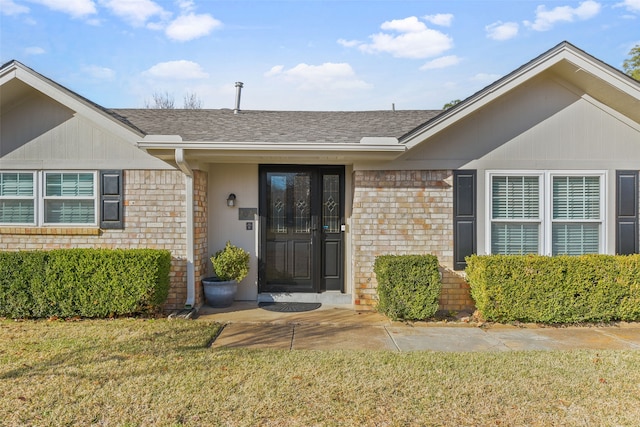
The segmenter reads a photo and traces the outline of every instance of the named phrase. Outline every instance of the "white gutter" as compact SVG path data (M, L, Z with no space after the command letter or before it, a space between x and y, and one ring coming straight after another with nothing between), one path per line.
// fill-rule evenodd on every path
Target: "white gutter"
M186 243L187 277L187 296L185 304L185 308L193 308L195 304L195 279L194 256L194 196L193 171L189 165L185 158L184 151L182 148L175 148L175 160L177 165L185 175L186 179Z

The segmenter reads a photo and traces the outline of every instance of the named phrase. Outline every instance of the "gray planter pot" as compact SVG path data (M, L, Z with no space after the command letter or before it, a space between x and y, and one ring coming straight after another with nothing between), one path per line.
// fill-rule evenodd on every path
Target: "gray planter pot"
M237 291L237 281L223 281L215 277L202 278L202 282L205 296L207 302L211 307L220 308L231 306L235 299Z

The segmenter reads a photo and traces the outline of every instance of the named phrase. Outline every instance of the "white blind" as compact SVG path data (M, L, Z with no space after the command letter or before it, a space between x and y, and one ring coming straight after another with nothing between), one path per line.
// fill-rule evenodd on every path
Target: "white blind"
M538 176L492 176L492 205L491 252L497 254L527 254L539 252L540 229L540 185ZM530 220L533 222L522 222L522 220Z
M535 254L539 253L539 229L540 225L537 223L493 223L491 231L491 253L496 254L508 254L512 255Z
M94 175L91 173L46 173L46 196L77 197L93 197L94 193L94 183L93 185Z
M493 219L538 219L540 214L539 211L539 177L535 176L494 176L492 182L492 215Z
M600 245L600 223L593 220L600 220L600 176L553 176L552 214L554 222L552 226L552 254L557 255L561 254L576 255L598 253Z
M48 224L91 224L95 222L94 179L94 173L46 173L45 178L45 185L44 222Z
M0 173L0 223L29 224L34 224L35 218L34 178L32 173Z
M597 176L553 176L553 219L600 219L600 178Z
M599 246L600 224L586 223L554 223L552 229L552 255L559 255L563 254L569 255L597 254L599 251Z

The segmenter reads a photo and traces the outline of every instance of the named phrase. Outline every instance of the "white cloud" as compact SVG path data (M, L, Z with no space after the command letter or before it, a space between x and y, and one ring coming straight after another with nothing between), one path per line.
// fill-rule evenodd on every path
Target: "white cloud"
M614 6L620 7L624 7L628 10L632 12L640 12L640 0L625 0L620 3L619 3Z
M325 90L350 89L369 89L371 86L358 78L350 65L346 63L324 63L321 65L310 65L302 63L286 71L282 65L272 67L265 75L268 77L278 77L290 82L297 84L299 89L308 90L320 89Z
M37 55L44 54L45 52L45 50L43 48L35 46L31 46L33 47L29 47L25 48L25 54L28 55Z
M420 70L425 70L445 68L460 63L460 58L455 55L446 56L437 58L424 64L424 65L420 67Z
M433 15L427 15L422 17L427 21L435 25L443 26L447 27L451 26L454 16L453 14L437 14Z
M181 80L202 79L209 77L208 73L205 72L200 65L192 61L184 60L178 60L159 63L146 70L143 74L151 77L163 79L177 79Z
M97 13L96 6L93 0L30 0L31 2L40 4L50 9L68 14L75 18L80 18Z
M14 3L13 0L0 0L0 13L8 16L17 15L29 12L29 8L25 6Z
M361 42L357 40L351 40L339 39L338 38L337 43L345 47L353 47L357 46L361 44Z
M222 26L222 23L208 14L200 14L200 15L189 13L190 14L180 16L169 24L165 31L166 35L171 39L179 41L187 41L208 35L213 30Z
M453 42L451 38L445 34L436 30L430 29L416 17L412 16L401 20L396 20L384 22L381 26L381 29L394 32L396 33L380 33L369 36L373 43L359 45L359 49L368 53L376 53L381 52L388 53L395 57L408 58L424 58L436 56L441 54L453 46Z
M102 80L113 80L115 77L115 71L109 68L95 65L91 65L89 66L83 67L83 72L87 73L91 77Z
M598 2L591 0L587 0L579 4L575 9L569 6L558 6L548 11L544 5L538 6L536 10L536 18L534 22L524 21L526 25L537 31L546 31L551 29L556 23L563 22L573 22L576 20L587 20L597 15L601 11L601 6Z
M108 9L114 14L127 22L134 27L139 27L143 26L152 18L156 17L160 19L168 19L170 13L166 11L158 4L151 0L100 0L102 5Z
M506 22L498 21L484 27L489 39L498 40L507 40L516 37L518 33L519 29L518 23L512 22Z

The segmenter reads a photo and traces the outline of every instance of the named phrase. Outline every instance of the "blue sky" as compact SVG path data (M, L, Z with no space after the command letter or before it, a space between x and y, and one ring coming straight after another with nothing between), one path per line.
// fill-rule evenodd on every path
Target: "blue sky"
M455 0L443 1L411 0L287 0L0 0L0 62L15 59L104 107L141 108L157 93L169 93L180 108L186 94L196 93L205 108L234 108L235 81L243 81L242 109L264 110L363 110L402 109L440 109L448 101L465 98L564 40L619 69L632 47L640 42L640 0L519 0Z

